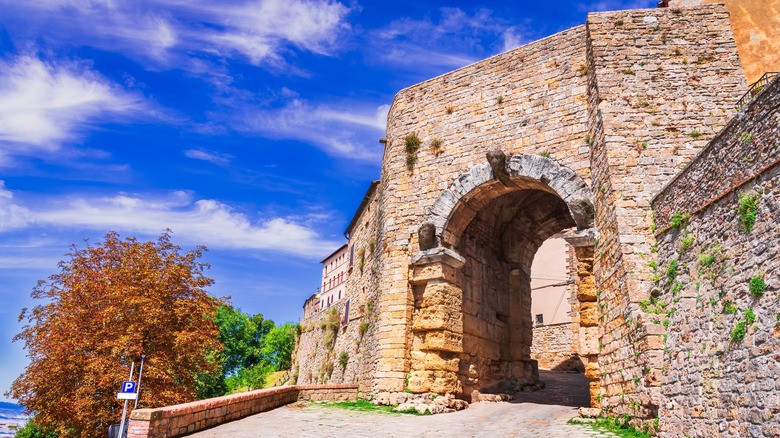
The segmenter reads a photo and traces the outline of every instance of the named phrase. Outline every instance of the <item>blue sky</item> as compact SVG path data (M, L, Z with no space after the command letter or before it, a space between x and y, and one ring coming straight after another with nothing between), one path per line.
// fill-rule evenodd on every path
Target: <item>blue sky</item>
M38 0L34 1L0 0L0 341L0 392L5 392L27 364L23 346L10 340L21 329L17 319L20 309L34 304L28 295L37 281L51 275L70 244L97 241L110 230L142 239L153 238L170 227L175 241L187 249L201 243L210 249L203 258L213 266L209 273L217 282L209 291L216 296L231 296L235 306L280 322L300 319L302 302L317 289L321 273L319 260L344 242L343 232L371 179L378 179L386 114L394 94L402 88L584 22L587 11L655 7L652 0L624 0L536 2L337 1L329 0Z

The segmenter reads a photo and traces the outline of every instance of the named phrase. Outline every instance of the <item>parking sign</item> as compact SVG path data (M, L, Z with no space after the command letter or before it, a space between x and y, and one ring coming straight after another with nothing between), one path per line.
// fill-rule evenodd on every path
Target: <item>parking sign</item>
M136 386L136 382L134 381L123 381L122 384L120 393L135 393Z

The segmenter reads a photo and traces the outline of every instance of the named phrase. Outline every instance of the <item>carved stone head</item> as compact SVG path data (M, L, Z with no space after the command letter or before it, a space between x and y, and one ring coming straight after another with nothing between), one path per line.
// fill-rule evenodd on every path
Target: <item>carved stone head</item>
M506 156L504 152L500 150L496 149L487 152L486 157L488 162L496 177L499 177L503 176L507 173L505 168L506 162Z
M421 250L432 249L436 244L436 229L434 224L427 222L421 225L418 232L419 245Z

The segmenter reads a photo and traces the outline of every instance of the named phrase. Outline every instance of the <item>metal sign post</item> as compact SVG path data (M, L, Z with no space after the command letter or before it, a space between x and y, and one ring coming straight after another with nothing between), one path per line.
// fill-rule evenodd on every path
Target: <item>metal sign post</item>
M141 384L145 355L142 354L141 359L141 361L139 369L139 376L137 388L135 392L136 396L134 406L133 410L134 409L136 409L138 405L138 400L140 396Z
M122 389L119 396L121 397L121 394L129 394L132 392L125 392L126 389L131 391L135 389L135 382L132 382L132 378L134 370L134 362L132 362L131 367L130 374L127 382L123 382ZM129 397L124 399L124 405L120 425L119 434L119 438L124 438L124 427L126 419L126 413L129 399ZM137 397L137 395L133 392L131 393ZM128 385L129 382L133 385Z

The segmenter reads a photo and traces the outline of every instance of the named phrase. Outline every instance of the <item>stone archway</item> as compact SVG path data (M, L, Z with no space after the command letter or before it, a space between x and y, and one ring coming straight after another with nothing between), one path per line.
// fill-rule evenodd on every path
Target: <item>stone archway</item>
M596 234L590 188L576 173L545 157L519 154L508 158L499 150L487 153L487 160L458 177L452 185L440 195L420 229L420 252L412 258L410 281L414 292L413 337L410 356L411 370L407 388L413 392L464 393L468 396L473 391L515 391L538 385L538 368L530 356L532 325L530 310L530 267L535 253L544 240L564 229L576 227L576 231L567 232L567 239L575 248L578 259L578 291L581 331L580 354L596 364L597 319L593 318L596 299L592 274L592 257Z

